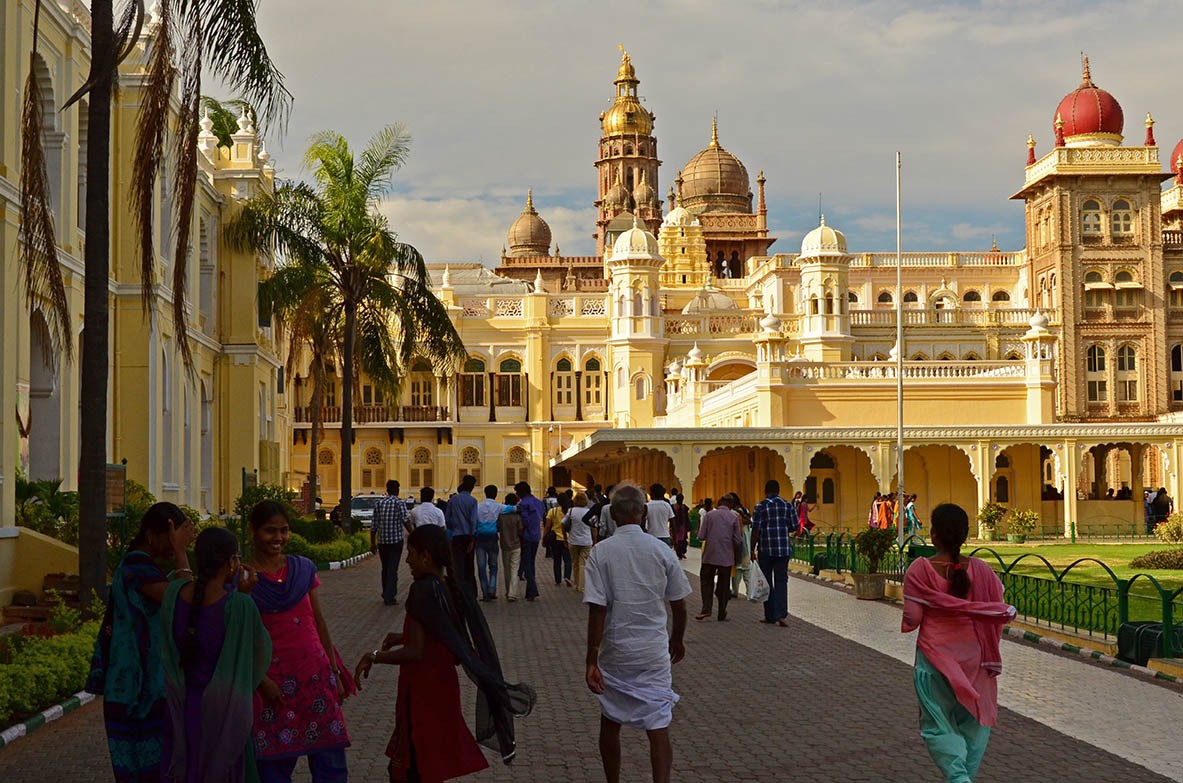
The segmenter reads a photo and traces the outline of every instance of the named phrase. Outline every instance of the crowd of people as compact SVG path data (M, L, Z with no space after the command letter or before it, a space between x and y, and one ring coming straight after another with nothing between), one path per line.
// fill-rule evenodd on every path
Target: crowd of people
M607 783L621 780L621 727L642 729L648 736L654 782L671 780L673 749L669 729L679 697L672 688L672 666L684 658L689 582L681 564L691 532L689 511L681 494L654 483L647 491L631 483L535 496L525 481L501 500L494 485L477 501L470 477L440 508L429 488L409 510L393 480L373 511L372 545L381 562L380 592L385 605L398 605L398 565L404 550L412 578L400 631L391 631L350 670L334 646L317 593L320 583L312 561L285 553L291 525L283 505L263 501L250 513L251 560L244 563L236 537L226 529L211 527L195 537L192 524L175 505L160 502L149 509L115 575L87 689L104 696L104 718L117 781L289 781L303 756L315 783L346 781L349 735L341 704L358 693L375 665L402 666L395 702L395 722L386 751L390 780L432 783L471 774L489 766L479 746L496 750L507 764L517 753L513 720L531 712L535 696L530 686L507 683L479 601L539 599L536 566L540 547L552 561L554 584L571 588L588 607L585 682L600 704L599 750ZM915 561L905 574L903 631L919 630L914 677L921 713L921 736L949 782L972 781L996 718L1000 628L1015 614L1002 600L1002 584L986 563L959 555L970 528L965 510L945 503L933 510L931 535L937 554ZM808 529L811 506L801 494L785 499L774 479L750 513L735 492L700 504L699 515L701 609L695 619L724 622L741 583L762 576L767 588L761 623L788 628L787 572L795 537ZM475 731L464 720L457 669L461 665L478 689ZM896 497L877 496L870 524L894 524L900 511ZM912 495L903 497L902 517L918 530Z
M885 529L895 528L902 518L905 529L905 537L920 536L924 526L919 519L916 508L917 495L904 493L882 493L876 492L869 508L868 526L872 528ZM901 501L903 506L901 511Z

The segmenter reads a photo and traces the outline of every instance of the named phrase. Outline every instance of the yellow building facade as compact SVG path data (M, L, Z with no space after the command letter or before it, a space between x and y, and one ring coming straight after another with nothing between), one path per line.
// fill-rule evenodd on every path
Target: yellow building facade
M827 530L863 526L873 494L896 489L896 306L904 317L905 490L917 494L922 519L938 502L958 502L973 514L988 501L1037 510L1045 532L1128 533L1143 526L1143 489L1163 487L1179 496L1183 432L1183 174L1167 186L1149 116L1144 143L1125 145L1119 104L1085 73L1052 116L1053 147L1041 157L1029 141L1027 166L1015 166L1027 218L1027 248L1017 251L947 251L901 254L903 288L896 289L896 253L851 253L845 235L822 218L793 252L773 252L761 170L753 193L747 167L722 145L716 121L707 146L679 169L662 204L654 116L638 97L636 69L624 54L596 153L598 256L563 257L532 194L511 228L497 269L471 264L434 265L434 281L470 353L461 373L446 378L420 363L396 401L364 402L353 457L362 493L379 492L386 478L397 478L408 494L428 484L447 494L467 472L506 491L520 477L538 487L613 483L624 478L679 488L693 501L735 490L749 506L760 497L765 479L778 478L785 492L802 491L817 505L812 518ZM341 454L332 405L321 453L322 495L330 502ZM307 409L296 407L291 467L294 482L307 471ZM1183 169L1183 144L1172 153L1171 172Z
M207 119L200 137L198 185L192 221L187 298L194 370L187 373L177 348L172 320L174 236L173 162L167 154L155 201L157 265L152 319L145 318L140 287L139 247L128 204L135 130L143 72L156 27L150 20L130 57L121 66L119 95L112 108L109 443L109 461L128 460L128 477L145 485L157 498L185 504L209 515L230 509L241 490L244 470L264 481L282 482L290 427L284 402L280 337L257 315L257 283L271 273L273 259L234 252L222 240L222 230L238 201L273 185L274 172L263 144L248 118L241 118L230 148L219 147ZM4 256L0 294L3 353L0 365L0 451L0 593L9 588L22 539L14 528L14 483L18 471L34 479L63 479L63 489L76 489L79 443L80 362L67 360L50 340L44 314L26 304L20 257L20 112L33 41L34 0L0 4L0 78L4 88L0 108L0 242ZM32 63L45 103L43 138L47 155L56 231L76 345L81 345L85 206L86 99L62 113L59 107L85 80L90 68L89 13L81 2L44 2L36 56Z

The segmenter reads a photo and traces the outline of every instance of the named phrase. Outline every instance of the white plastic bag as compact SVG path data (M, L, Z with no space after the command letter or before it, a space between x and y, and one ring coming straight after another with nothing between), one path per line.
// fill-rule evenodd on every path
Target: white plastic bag
M748 569L747 578L747 588L748 600L755 603L763 602L767 600L770 594L770 585L762 570L756 562L752 562Z

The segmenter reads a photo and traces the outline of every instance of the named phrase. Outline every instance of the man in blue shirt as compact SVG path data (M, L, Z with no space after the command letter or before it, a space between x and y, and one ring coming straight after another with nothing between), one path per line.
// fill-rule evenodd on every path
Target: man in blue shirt
M536 556L542 536L542 523L546 513L546 509L542 501L533 495L529 483L519 482L514 488L519 498L517 509L523 523L521 554L521 568L526 584L525 596L527 601L534 601L539 594L535 573L535 564Z
M787 501L779 496L780 486L776 480L768 480L765 487L766 497L756 505L752 515L752 542L753 554L758 549L757 563L772 588L769 597L764 603L764 623L775 623L782 627L787 627L787 566L793 552L791 536L800 528L796 509Z
M476 485L476 478L467 474L461 482L458 492L449 499L444 512L446 528L451 536L452 557L457 581L475 596L476 590L476 577L474 556L475 548L475 534L478 521L478 503L471 493Z

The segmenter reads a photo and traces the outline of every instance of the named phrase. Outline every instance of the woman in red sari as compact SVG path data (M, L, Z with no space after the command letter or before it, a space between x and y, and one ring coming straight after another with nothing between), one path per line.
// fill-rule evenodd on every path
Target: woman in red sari
M353 681L333 646L317 595L318 581L315 564L307 558L283 554L290 536L289 520L283 506L268 500L255 505L250 515L255 570L259 579L251 593L271 639L273 654L270 666L255 700L253 730L254 751L261 783L290 783L298 758L306 755L313 783L344 783L348 779L345 751L350 742L340 705L354 690Z
M414 578L406 604L403 632L387 634L380 648L362 657L354 673L359 686L375 663L400 666L395 728L388 746L390 780L394 783L438 783L478 772L489 766L476 741L500 752L504 763L509 764L516 754L513 718L527 715L533 707L534 693L528 686L505 684L491 635L474 596L454 587L448 538L441 527L423 526L415 529L407 539L407 562ZM463 665L478 687L476 737L469 729L462 715L457 664Z

